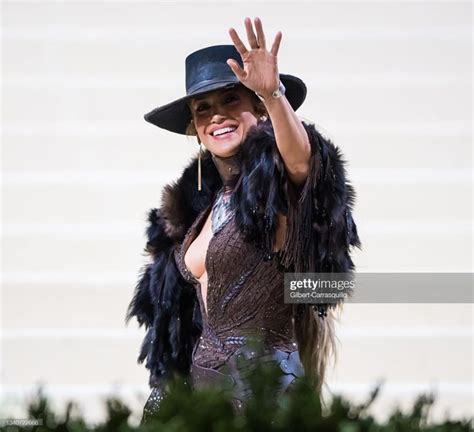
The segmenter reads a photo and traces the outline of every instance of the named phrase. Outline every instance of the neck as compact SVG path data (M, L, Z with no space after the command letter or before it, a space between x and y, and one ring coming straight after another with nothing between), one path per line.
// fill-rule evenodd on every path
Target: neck
M242 153L240 147L238 152L232 156L226 157L222 157L212 154L212 158L221 178L225 190L229 190L233 189L240 175Z

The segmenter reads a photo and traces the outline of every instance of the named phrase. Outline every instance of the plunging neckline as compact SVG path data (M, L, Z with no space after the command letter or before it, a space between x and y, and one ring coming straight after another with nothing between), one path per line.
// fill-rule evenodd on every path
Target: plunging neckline
M215 200L213 200L196 218L195 222L192 225L182 245L181 260L181 265L187 274L189 278L195 285L200 305L201 313L206 322L208 321L209 279L208 277L206 296L206 302L204 305L204 298L202 294L202 288L201 283L197 277L193 274L186 264L185 257L190 247L200 234L209 216L211 215ZM204 267L206 275L209 275L208 271L209 265L209 253L212 243L228 223L233 219L233 215L226 219L216 232L212 232L205 255Z
M181 256L182 262L182 266L191 280L198 285L196 290L198 295L202 316L205 316L207 322L207 309L204 304L200 281L191 271L186 264L185 257L191 245L197 238L202 230L204 225L212 210L212 203L204 209L196 219L189 232L182 247L183 248ZM206 252L204 268L207 274L207 257L209 248L209 244ZM208 298L208 292L206 292L206 305ZM208 243L211 244L212 236Z

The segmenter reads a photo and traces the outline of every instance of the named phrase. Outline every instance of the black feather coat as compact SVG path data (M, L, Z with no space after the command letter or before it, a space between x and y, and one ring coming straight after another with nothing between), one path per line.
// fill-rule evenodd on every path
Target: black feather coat
M349 249L353 246L361 246L352 216L355 192L346 179L344 161L338 148L320 134L313 125L304 123L312 149L310 174L302 188L297 188L288 180L283 162L277 147L271 123L267 120L250 129L242 147L242 159L241 174L231 199L234 207L237 227L250 240L254 241L266 251L268 259L277 258L283 270L290 272L351 272L354 268ZM139 364L145 361L150 373L149 386L158 386L162 379L174 372L189 374L192 351L202 331L202 319L194 287L182 278L174 260L174 249L179 246L198 214L211 204L222 182L209 152L205 152L202 161L202 191L196 190L197 158L193 159L180 178L164 188L161 208L148 211L147 243L145 251L151 258L151 262L142 268L133 298L128 308L126 320L134 316L147 330L138 359ZM272 253L278 212L287 215L287 233L281 252Z

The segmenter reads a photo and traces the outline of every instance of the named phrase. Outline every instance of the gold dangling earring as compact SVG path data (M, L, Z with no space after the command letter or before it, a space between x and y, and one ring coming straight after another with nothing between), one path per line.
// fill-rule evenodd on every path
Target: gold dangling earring
M201 191L202 187L201 172L201 164L202 150L202 146L200 141L198 137L199 146L198 161L198 191Z

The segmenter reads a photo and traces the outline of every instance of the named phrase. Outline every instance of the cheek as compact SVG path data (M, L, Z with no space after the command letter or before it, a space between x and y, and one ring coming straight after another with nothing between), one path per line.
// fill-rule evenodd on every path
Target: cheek
M201 139L202 140L205 134L204 132L205 130L205 126L197 124L196 127L197 134Z
M252 127L252 126L257 125L257 119L254 115L250 113L246 113L246 114L242 116L240 121L244 126L246 130L247 130Z

